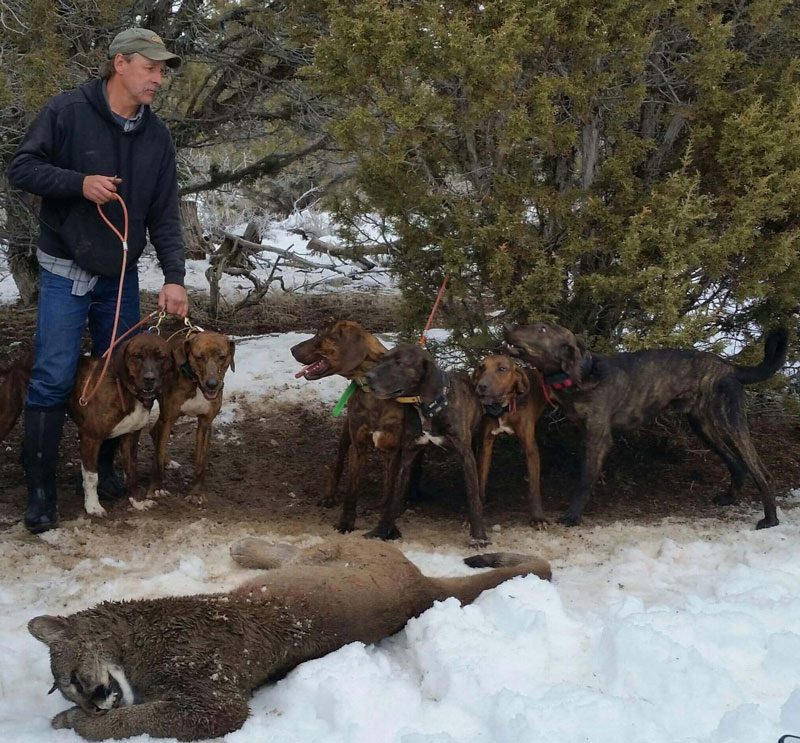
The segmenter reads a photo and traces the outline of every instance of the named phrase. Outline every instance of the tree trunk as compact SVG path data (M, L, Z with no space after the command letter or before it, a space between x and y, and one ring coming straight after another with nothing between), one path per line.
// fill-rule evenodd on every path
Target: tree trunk
M28 307L35 305L38 294L38 263L36 259L37 237L38 232L35 215L38 211L39 199L29 194L13 193L8 200L8 206L6 214L6 226L9 237L7 259L10 272L17 287L22 305Z
M195 201L181 200L180 205L180 210L182 230L182 235L186 259L201 260L206 257L208 245L199 221L197 210L197 204Z

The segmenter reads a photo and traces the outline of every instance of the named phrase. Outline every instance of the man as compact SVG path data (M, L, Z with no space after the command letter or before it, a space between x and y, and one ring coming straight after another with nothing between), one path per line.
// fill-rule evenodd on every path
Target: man
M31 125L10 164L7 177L12 185L41 197L39 250L40 284L34 365L26 400L22 460L28 488L28 504L23 523L32 534L57 527L56 464L67 402L74 382L83 331L88 319L93 354L102 355L110 344L122 256L122 244L97 213L98 203L121 232L124 217L115 193L124 199L129 213L128 262L124 281L118 335L141 319L136 262L146 245L146 231L155 247L165 279L157 304L171 314L186 316L189 307L183 281L185 270L179 218L175 148L166 126L149 109L161 85L165 67L178 68L181 59L167 50L159 36L146 29L127 29L116 36L109 47L107 61L98 79L50 99ZM120 497L126 490L112 470L117 440L108 440L101 448L98 466L100 497Z

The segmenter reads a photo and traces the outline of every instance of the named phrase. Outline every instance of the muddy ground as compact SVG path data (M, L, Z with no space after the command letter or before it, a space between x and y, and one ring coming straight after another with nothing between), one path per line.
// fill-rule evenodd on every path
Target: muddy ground
M339 512L317 504L326 487L328 467L334 456L340 423L325 409L283 405L274 401L241 407L242 414L233 425L217 427L212 438L207 484L208 500L202 508L186 502L193 461L194 421L183 418L176 427L169 449L170 457L182 466L168 471L166 486L172 492L146 513L132 512L127 502L106 503L108 524L134 523L137 517L169 527L202 519L217 525L253 524L281 534L331 534ZM721 509L710 502L728 484L727 472L717 458L697 441L679 418L666 418L640 432L618 438L596 491L586 510L583 526L570 530L552 523L549 532L576 535L583 529L620 522L646 525L671 517L690 522L696 519L741 520L743 513L758 519L759 498L754 485L748 481L739 506ZM398 523L405 536L429 547L466 546L464 486L459 463L445 452L434 450L426 455L422 481L425 497L411 506ZM780 506L786 513L800 501L784 494L800 485L800 418L793 411L793 401L770 392L749 395L751 430L755 445L772 475ZM516 442L505 437L496 446L486 503L486 522L496 543L504 533L528 534L524 461ZM542 457L542 489L546 514L554 521L566 507L576 477L579 446L574 429L555 412L543 417L538 432ZM19 464L20 425L0 447L0 530L25 538L20 522L25 503L24 481ZM63 523L89 518L83 512L76 428L67 423L59 468L60 508ZM380 459L376 456L370 460L360 501L357 528L366 530L377 523L380 494ZM309 316L298 310L283 326L273 318L217 328L241 334L279 330L310 330L328 306ZM0 336L4 350L13 341L30 342L34 314L5 308L0 313ZM146 485L152 449L148 435L142 435L138 468ZM206 327L216 327L211 319L204 319Z

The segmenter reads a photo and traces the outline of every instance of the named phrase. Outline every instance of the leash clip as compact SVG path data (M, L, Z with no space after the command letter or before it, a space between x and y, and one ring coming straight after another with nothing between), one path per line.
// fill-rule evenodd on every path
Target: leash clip
M156 332L154 333L161 336L161 325L163 321L167 316L166 309L160 309L158 313L158 318L156 323L148 328L147 332L150 333Z
M187 314L184 318L184 324L188 330L187 333L187 337L193 333L204 332L203 328L192 323Z

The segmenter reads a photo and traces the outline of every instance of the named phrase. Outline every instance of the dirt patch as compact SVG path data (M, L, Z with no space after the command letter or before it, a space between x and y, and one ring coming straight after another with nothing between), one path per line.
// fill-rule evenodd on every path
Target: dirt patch
M172 522L201 518L217 523L254 523L284 534L331 533L339 511L321 507L318 503L327 486L328 468L334 457L339 424L326 410L275 404L263 410L243 407L240 419L228 426L217 426L211 443L206 506L198 507L185 502L192 474L195 421L183 418L175 428L168 453L180 466L168 470L166 484L172 495L161 498L147 518ZM743 512L761 508L755 487L748 481L740 506L722 509L710 503L713 496L728 485L727 472L715 456L700 446L678 421L670 421L618 440L605 469L605 474L586 510L583 529L620 521L651 523L668 516L689 519L740 518ZM435 546L438 542L464 546L467 537L464 489L459 463L448 453L433 448L426 454L422 478L423 498L412 504L398 523L405 536L415 538L423 534ZM516 441L505 437L497 443L487 496L486 519L489 528L527 528L525 465ZM577 475L578 442L573 428L562 421L544 418L540 426L545 512L554 521L566 507ZM800 446L800 430L795 419L755 409L750 422L756 446L774 477L776 493L783 494L800 483L800 464L794 454ZM25 503L25 486L19 463L19 425L0 450L0 529L17 528ZM84 517L76 428L67 423L58 474L62 520ZM368 462L356 527L366 530L377 523L380 500L380 458L374 455ZM141 479L146 483L152 451L149 435L142 435L139 458ZM105 503L111 521L131 516L128 502ZM779 498L782 509L793 508L794 499ZM551 525L551 530L565 530L559 525Z
M207 504L201 509L184 501L192 474L195 422L184 418L176 426L168 452L181 466L168 471L166 485L173 495L163 498L148 517L166 523L202 517L216 522L269 524L282 533L330 533L339 511L317 505L325 489L341 422L332 418L328 409L273 404L256 409L242 405L240 417L230 426L216 425L210 450ZM681 418L667 418L636 433L618 438L585 515L585 527L632 520L646 524L667 517L723 519L742 514L739 508L719 509L710 500L728 485L728 475L720 460L697 441ZM398 522L406 537L424 533L430 542L466 543L464 486L459 463L449 454L434 448L426 454L422 483L424 494ZM797 400L772 393L748 393L751 432L756 446L773 478L776 494L800 486L800 416L791 412ZM554 411L539 421L538 436L542 458L542 487L545 512L554 521L566 507L578 475L580 444L574 428ZM528 529L524 459L516 441L503 436L496 445L487 497L486 520L489 527ZM21 424L0 447L0 529L17 528L25 506L25 487L19 461ZM238 334L314 328L328 311L339 306L338 298L307 298L302 312L298 303L279 321L279 313L252 316L250 325L231 328L194 315L199 323ZM76 429L67 423L58 474L61 514L65 522L83 515ZM31 345L36 313L0 308L0 358ZM377 523L381 487L380 458L374 455L368 462L356 527L366 530ZM376 306L344 305L355 316L368 316L374 329L395 329L390 317L381 315ZM139 464L142 481L146 484L152 448L148 434L141 437ZM742 496L742 507L749 512L760 505L754 485L748 481ZM128 502L106 504L111 520L130 513ZM778 500L783 509L793 507L794 498ZM147 309L155 305L152 294L142 301ZM360 295L353 302L368 301Z

